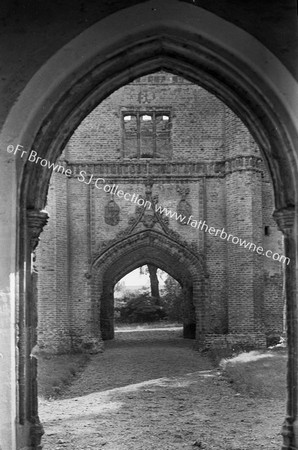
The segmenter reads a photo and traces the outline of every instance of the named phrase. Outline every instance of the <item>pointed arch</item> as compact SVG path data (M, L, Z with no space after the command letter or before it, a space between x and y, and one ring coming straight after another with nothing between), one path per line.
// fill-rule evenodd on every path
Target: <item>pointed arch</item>
M188 299L185 303L184 332L184 337L190 337L190 328L196 331L196 338L200 346L204 344L204 307L207 295L206 290L206 281L207 275L203 258L199 256L187 246L160 232L151 229L138 232L116 242L98 254L94 259L91 270L92 276L92 316L94 320L93 326L95 332L100 320L103 339L112 339L114 335L114 312L113 293L115 284L126 275L138 267L150 263L165 271L178 281L188 294Z

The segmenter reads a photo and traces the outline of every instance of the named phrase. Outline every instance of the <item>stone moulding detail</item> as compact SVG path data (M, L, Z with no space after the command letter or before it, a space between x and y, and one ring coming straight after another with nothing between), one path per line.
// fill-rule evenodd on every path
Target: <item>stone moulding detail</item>
M169 246L174 239L170 236L164 235L163 233L151 230L145 230L135 234L127 236L126 239L115 239L108 242L105 248L103 248L94 256L92 264L92 268L96 266L100 263L103 264L105 260L109 258L112 251L112 254L116 245L118 248L123 247L127 247L127 245L133 245L137 242L141 240L145 240L154 245L153 241L157 240L167 246ZM183 249L183 253L187 252L190 258L198 261L200 266L203 270L205 276L205 263L204 259L202 255L198 255L194 250L193 245L190 245L184 241L175 239L175 244L179 246L177 247Z
M49 216L48 216L47 212L43 211L34 210L28 209L27 212L27 223L30 235L30 243L31 251L33 252L37 246L39 241L39 236L42 231L44 226L47 224Z
M176 161L132 161L134 160L126 161L124 160L112 162L99 162L95 164L90 162L69 162L68 166L72 171L72 177L78 177L81 170L86 170L98 177L105 176L110 183L115 178L116 181L127 180L134 178L141 179L145 182L149 175L162 179L173 178L179 180L184 178L217 177L223 177L227 174L232 172L246 170L262 171L262 158L254 156L238 156L231 159L220 161L206 162L184 161L186 162Z
M103 241L102 245L98 248L96 253L94 255L93 261L91 267L97 259L115 245L122 242L126 238L131 238L133 242L137 238L135 233L134 235L131 225L127 229L120 232L117 235L114 239ZM185 240L182 239L180 235L176 232L172 230L165 224L163 225L167 228L167 232L165 234L161 232L156 232L160 237L165 239L169 238L178 244L183 246L187 249L193 254L197 257L198 253L197 245L195 242L189 243ZM150 231L144 229L141 233L150 233ZM204 257L201 255L201 260ZM135 224L135 219L133 224Z
M167 236L177 243L183 246L196 255L198 254L198 249L194 241L190 244L185 240L181 238L180 234L170 228L169 223L169 218L155 212L154 206L158 201L158 196L152 194L152 188L154 183L153 179L147 177L144 182L145 186L145 196L138 196L145 201L148 200L151 206L149 209L142 206L137 206L135 213L129 218L127 228L121 231L112 239L103 241L94 254L93 262L101 255L102 255L109 249L126 238L136 236L139 234L134 232L138 224L142 224L144 228L142 232L153 228L157 224L159 225L162 231L157 233L161 236Z
M287 235L291 234L293 230L295 221L295 207L293 206L289 206L288 208L284 208L280 209L274 211L273 216L273 217L277 224L280 231Z

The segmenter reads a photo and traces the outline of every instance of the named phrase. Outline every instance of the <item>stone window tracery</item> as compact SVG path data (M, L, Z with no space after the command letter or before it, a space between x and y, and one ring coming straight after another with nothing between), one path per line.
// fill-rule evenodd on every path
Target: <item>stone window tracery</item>
M169 111L149 110L151 111L122 111L122 118L123 142L123 154L124 158L169 158L171 153L171 116Z

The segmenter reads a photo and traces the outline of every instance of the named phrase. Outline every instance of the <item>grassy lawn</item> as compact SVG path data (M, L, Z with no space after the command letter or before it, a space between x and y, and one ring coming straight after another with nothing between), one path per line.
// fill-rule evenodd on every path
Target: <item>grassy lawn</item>
M253 397L258 397L276 399L285 399L286 395L286 370L287 358L286 349L275 351L270 350L262 351L253 351L245 353L241 353L234 357L223 359L220 364L221 369L224 377L230 382L237 392Z
M86 365L89 360L89 356L85 354L72 354L50 355L40 355L38 357L38 393L40 398L48 399L57 397L62 393L64 388L71 383L80 370Z

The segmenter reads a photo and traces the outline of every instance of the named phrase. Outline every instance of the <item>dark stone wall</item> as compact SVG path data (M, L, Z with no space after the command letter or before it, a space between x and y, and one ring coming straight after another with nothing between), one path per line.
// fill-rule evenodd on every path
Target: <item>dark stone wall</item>
M41 2L37 0L24 0L14 1L6 0L1 2L0 23L1 29L0 50L3 63L0 70L0 91L1 95L0 116L0 127L8 111L29 80L40 67L56 52L64 45L80 33L98 21L117 11L144 2L135 0L115 0L93 1L71 0L62 1L45 0ZM222 0L218 1L198 0L188 0L187 3L204 8L243 29L255 37L280 59L287 68L297 77L297 55L298 51L297 24L297 6L294 0L257 1L238 1Z

